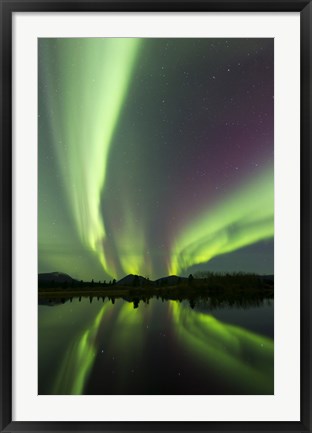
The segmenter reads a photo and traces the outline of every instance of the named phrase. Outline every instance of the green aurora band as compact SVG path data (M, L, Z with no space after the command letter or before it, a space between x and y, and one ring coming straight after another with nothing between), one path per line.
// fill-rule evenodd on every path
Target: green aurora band
M148 275L152 272L144 252L147 250L146 239L144 229L144 222L142 221L138 224L136 217L133 213L131 203L127 198L124 198L121 204L123 219L122 223L114 235L115 247L117 251L117 256L110 263L110 268L115 275L140 274Z
M263 240L272 238L274 234L274 184L273 169L270 167L257 178L251 181L226 199L213 209L209 209L194 220L183 231L176 241L172 251L169 269L169 274L178 274L193 265L204 263L219 255L227 253Z
M110 240L107 236L108 221L104 217L101 201L105 195L107 169L109 162L111 146L130 87L139 54L144 44L140 39L111 38L105 39L43 39L40 60L41 81L46 84L44 104L55 153L66 195L66 201L73 224L68 223L58 229L57 240L53 238L48 225L52 213L57 211L49 201L39 197L39 257L48 257L47 262L57 270L76 274L87 275L91 273L90 267L95 266L104 270L105 276L119 278L129 273L153 276L157 276L152 254L147 253L150 247L148 240L148 216L144 208L137 213L126 185L122 187L126 190L121 194L118 213L122 216L122 221L112 230ZM186 273L191 266L205 263L213 258L274 237L274 194L273 167L269 167L256 179L245 178L242 186L229 196L224 198L216 205L212 205L198 215L190 214L184 226L172 231L171 246L163 253L165 265L161 273L177 274ZM46 255L43 250L47 244L55 249ZM45 132L40 132L39 139L45 140ZM83 252L79 255L79 247L83 246ZM86 249L93 256L84 255ZM43 186L39 191L39 196L44 190Z
M105 240L105 223L102 216L100 207L101 195L105 185L106 170L110 147L115 128L126 96L134 64L139 50L140 40L136 39L101 38L97 39L62 39L58 48L57 71L49 81L50 87L48 93L48 105L51 109L50 117L51 129L54 139L55 148L61 172L63 177L71 212L80 238L84 246L92 250L96 255L106 273L110 275L103 245ZM48 61L43 58L43 65L49 65ZM49 72L46 68L44 73L49 79Z

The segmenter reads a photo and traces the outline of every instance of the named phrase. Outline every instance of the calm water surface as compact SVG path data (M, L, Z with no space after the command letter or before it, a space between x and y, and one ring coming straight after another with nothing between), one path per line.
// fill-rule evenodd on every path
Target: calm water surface
M217 305L209 299L196 301L195 305L187 301L164 301L155 298L136 304L120 299L113 301L94 298L75 298L62 303L52 302L39 306L39 394L232 394L274 394L274 389L273 300L263 300L256 305L232 306L225 302Z

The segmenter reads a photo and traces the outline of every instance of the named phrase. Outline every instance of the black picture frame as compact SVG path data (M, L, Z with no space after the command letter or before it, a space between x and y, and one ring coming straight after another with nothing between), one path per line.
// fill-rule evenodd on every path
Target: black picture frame
M312 6L310 0L223 0L182 1L100 0L87 1L83 0L68 1L56 0L51 1L37 0L0 0L1 26L1 143L0 150L1 172L1 191L0 196L1 214L0 225L1 229L0 306L1 310L0 371L0 414L1 432L32 432L107 431L121 432L136 431L170 432L177 431L189 432L202 431L245 431L252 432L267 431L295 431L312 432L311 415L311 297L310 293L311 283L311 179L310 175L311 159L311 58L311 30ZM300 164L301 176L300 198L301 198L300 241L301 263L300 268L301 285L300 300L301 314L300 318L301 336L301 369L300 422L294 422L74 422L18 422L12 421L12 249L12 70L12 13L17 12L80 12L110 11L121 12L191 11L246 12L300 12L301 96L301 160Z

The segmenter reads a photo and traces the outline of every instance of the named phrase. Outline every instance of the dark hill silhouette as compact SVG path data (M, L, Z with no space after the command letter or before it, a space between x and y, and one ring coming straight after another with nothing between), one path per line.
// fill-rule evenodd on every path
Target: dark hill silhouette
M78 281L74 279L69 275L65 273L57 272L52 272L50 273L42 273L38 274L38 282L41 283L53 282L58 283L66 283L64 282L71 283L76 281Z
M146 278L138 275L129 274L117 282L116 284L120 286L140 286L154 284Z

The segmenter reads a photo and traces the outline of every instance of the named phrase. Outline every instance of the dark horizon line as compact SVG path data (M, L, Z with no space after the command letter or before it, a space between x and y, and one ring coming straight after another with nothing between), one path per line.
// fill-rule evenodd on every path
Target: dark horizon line
M191 273L187 276L173 275L173 274L165 276L160 277L152 280L148 277L144 277L143 275L135 274L130 273L118 279L114 277L111 279L98 280L97 278L91 278L90 281L86 280L78 279L73 277L69 274L65 272L54 271L52 272L44 272L38 273L38 277L42 275L48 275L57 274L66 275L73 280L79 282L90 282L113 281L118 282L127 277L130 276L143 278L151 282L155 282L159 280L168 278L173 277L184 279L188 279L191 274L194 279L201 279L208 278L208 273L213 276L252 276L263 277L267 276L274 277L274 273L267 273L259 274L255 272L233 271L234 272L224 271L196 271L195 273ZM201 273L207 274L207 276L203 276L197 275Z

